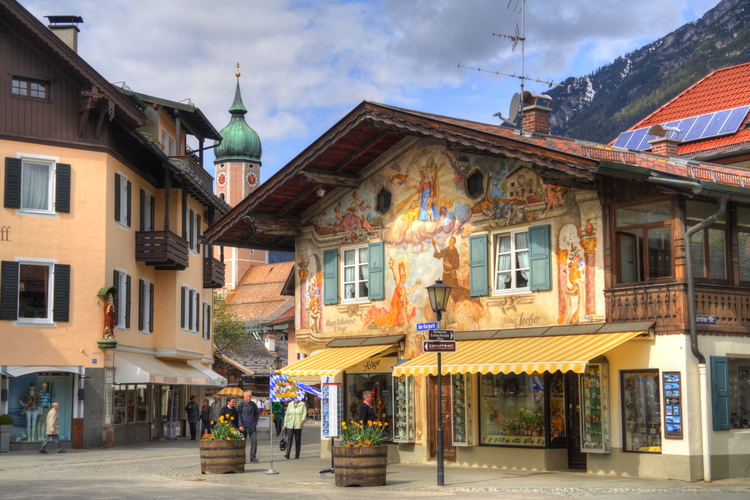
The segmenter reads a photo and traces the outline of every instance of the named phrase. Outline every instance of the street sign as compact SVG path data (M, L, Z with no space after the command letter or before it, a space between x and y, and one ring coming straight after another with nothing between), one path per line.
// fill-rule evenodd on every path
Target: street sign
M706 324L715 325L717 321L717 317L712 315L696 315L696 323L699 324Z
M423 352L435 352L439 353L444 352L455 352L456 348L455 341L423 341Z
M418 323L417 326L417 331L425 331L434 329L438 328L438 326L437 322L425 322L423 323Z
M428 340L435 341L454 341L454 330L445 330L431 329L428 333Z

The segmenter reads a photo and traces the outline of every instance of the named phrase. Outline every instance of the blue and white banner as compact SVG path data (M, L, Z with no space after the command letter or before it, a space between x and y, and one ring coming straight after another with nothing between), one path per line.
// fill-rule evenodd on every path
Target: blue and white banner
M304 399L305 393L309 393L314 395L320 399L321 393L320 389L303 384L286 375L280 374L270 374L270 398L271 402L282 402L295 401Z

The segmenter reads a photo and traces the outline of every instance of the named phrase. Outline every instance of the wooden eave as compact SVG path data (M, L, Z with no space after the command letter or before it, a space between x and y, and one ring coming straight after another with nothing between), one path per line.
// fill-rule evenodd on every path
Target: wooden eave
M406 139L413 137L430 137L442 140L451 148L495 156L505 156L540 165L565 177L577 177L592 183L597 161L552 149L525 143L514 138L497 136L498 127L444 119L364 101L255 191L243 200L207 231L208 242L218 245L273 250L294 251L294 240L305 219L305 212L321 200L316 191L321 187L328 195L335 189L353 189L363 181L362 174L381 157ZM267 231L269 221L277 224L273 231Z

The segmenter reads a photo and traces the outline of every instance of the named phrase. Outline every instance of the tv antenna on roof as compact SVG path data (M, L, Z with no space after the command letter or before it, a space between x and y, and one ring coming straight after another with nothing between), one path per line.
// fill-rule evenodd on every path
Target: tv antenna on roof
M519 75L487 70L480 67L471 67L458 64L459 68L467 69L520 79L520 94L514 94L510 108L509 119L505 119L501 113L497 113L493 116L497 116L503 121L510 124L515 124L517 118L520 114L522 122L523 108L522 103L525 87L525 81L531 81L548 85L548 87L559 86L563 86L552 81L532 78L525 75L525 4L526 0L509 0L507 8L512 11L521 14L521 27L516 23L515 33L512 35L493 33L494 36L510 39L513 43L512 52L520 42L521 49L521 74Z

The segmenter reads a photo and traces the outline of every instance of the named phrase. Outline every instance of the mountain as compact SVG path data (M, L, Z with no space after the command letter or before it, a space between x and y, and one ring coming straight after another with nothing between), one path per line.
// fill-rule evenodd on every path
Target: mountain
M681 92L713 70L750 61L750 0L723 0L698 20L687 24L660 39L618 59L587 76L576 78L571 77L562 82L565 87L556 87L545 93L553 99L550 128L552 134L603 143L609 143L622 132Z

